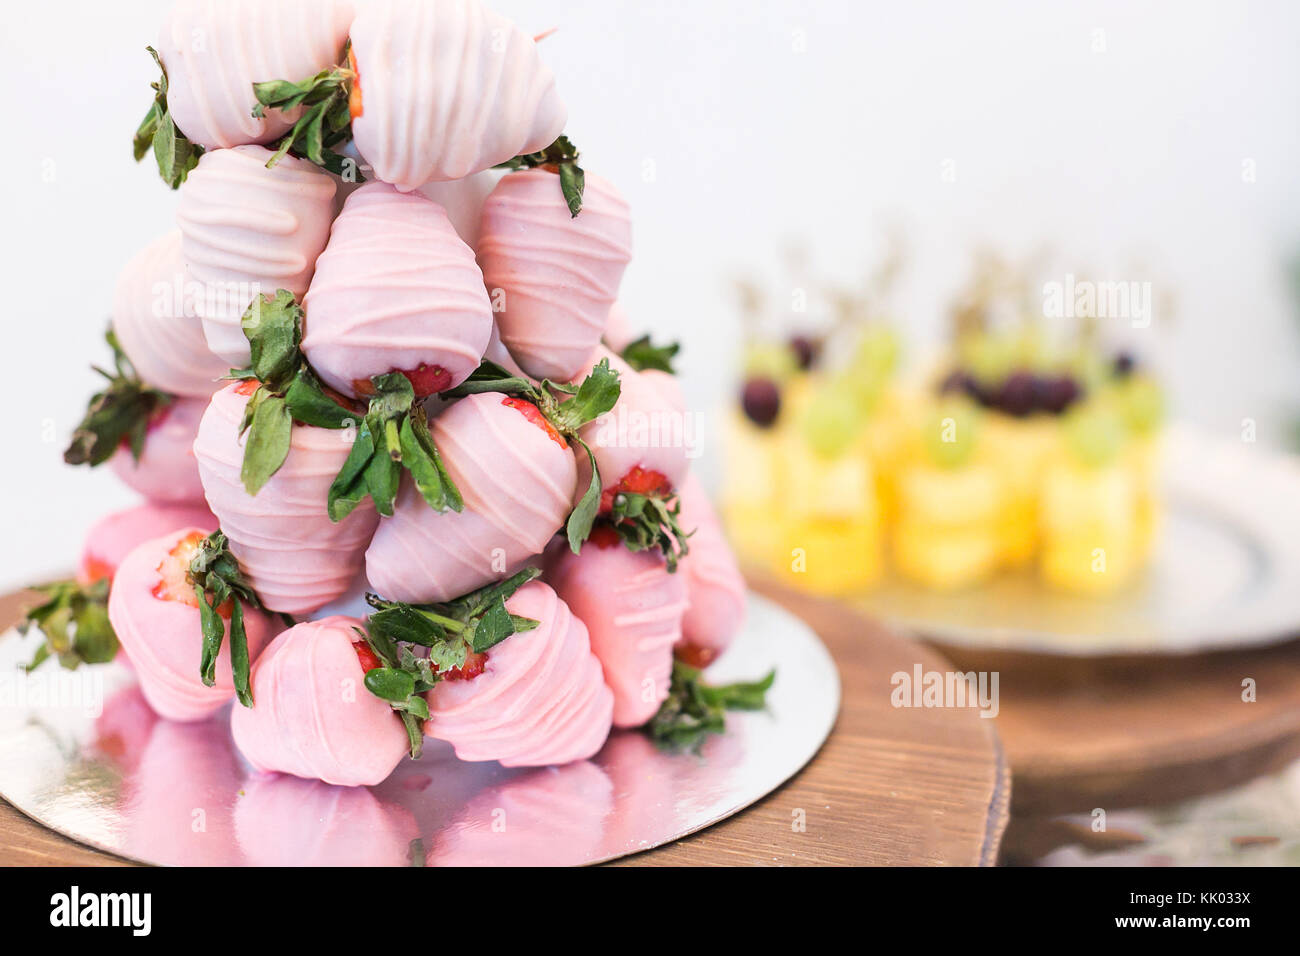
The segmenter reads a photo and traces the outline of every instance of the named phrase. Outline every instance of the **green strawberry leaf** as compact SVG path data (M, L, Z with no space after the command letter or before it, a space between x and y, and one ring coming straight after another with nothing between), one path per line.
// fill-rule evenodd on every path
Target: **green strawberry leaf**
M579 553L582 545L589 536L601 503L602 491L601 479L594 453L584 440L575 439L589 457L591 476L588 487L571 513L566 524L566 536L573 554Z
M51 657L55 657L63 668L74 669L82 664L106 663L116 656L119 646L115 633L107 616L108 579L101 579L87 586L70 580L56 582L35 588L45 599L27 611L18 629L21 634L27 634L33 627L41 632L45 639L25 669L29 672Z
M614 497L610 520L626 546L633 552L654 549L661 550L669 571L675 573L679 559L689 552L687 540L693 532L684 532L679 524L680 502L676 493L665 496L619 493Z
M104 336L114 354L114 370L110 372L96 367L96 371L108 381L108 387L92 396L84 417L74 430L70 443L63 456L65 462L72 465L87 464L94 467L109 459L123 445L129 447L134 458L138 461L142 453L150 422L173 401L173 397L144 383L121 348L111 327Z
M252 112L254 117L263 117L267 108L288 111L302 107L302 112L294 125L280 141L266 165L270 169L287 153L306 159L340 176L347 170L351 174L350 181L364 182L355 164L334 150L351 138L351 121L349 99L354 74L345 67L335 67L296 83L284 80L272 80L252 84L256 102Z
M554 413L552 421L556 428L567 437L578 431L582 427L614 408L621 394L619 372L610 368L608 359L602 358L580 384L572 397L560 402Z
M247 494L255 496L265 484L281 467L289 454L292 436L293 420L284 398L269 392L263 386L255 391L248 404L246 414L250 422L241 469L241 479Z
M151 85L155 92L154 100L133 137L133 156L138 163L152 148L161 178L173 189L178 189L195 167L205 151L203 147L188 140L176 126L169 113L167 103L168 82L166 70L157 51L151 47L146 47L160 71L160 79Z
M674 342L661 346L654 346L649 335L645 335L626 345L621 354L622 358L637 371L656 370L672 374L676 374L672 362L680 350L680 343Z
M364 679L366 688L374 695L386 701L403 703L415 692L415 680L410 674L402 670L390 667L374 668L367 672Z
M725 732L725 711L734 709L755 710L765 707L765 694L775 681L775 671L771 671L760 681L712 687L703 681L702 672L674 660L669 694L656 714L643 729L659 746L667 750L698 749L708 734Z
M250 662L243 612L244 604L259 610L265 610L261 600L248 582L230 550L224 533L219 530L202 539L187 571L187 579L194 588L199 605L202 640L200 678L206 686L214 686L216 663L226 635L226 622L219 610L225 603L230 602L231 663L237 698L243 706L253 707L250 683Z
M332 522L339 522L354 510L366 496L367 492L365 480L367 467L375 451L375 443L367 422L362 421L350 452L339 472L332 483L327 496L327 513Z
M304 362L300 349L303 332L304 311L290 291L281 288L273 295L257 295L241 318L241 328L250 345L250 370L253 376L273 391L283 394Z

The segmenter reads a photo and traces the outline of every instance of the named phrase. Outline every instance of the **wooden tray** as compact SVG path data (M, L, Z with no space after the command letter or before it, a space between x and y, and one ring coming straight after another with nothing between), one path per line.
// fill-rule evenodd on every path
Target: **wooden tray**
M993 725L970 710L895 709L890 702L890 674L921 664L925 669L946 670L949 665L933 650L890 633L835 605L766 586L763 590L809 622L830 649L841 672L844 702L835 730L816 758L792 781L739 815L670 845L618 861L616 865L884 864L991 865L995 860L1008 818L1009 774ZM66 840L0 802L0 865L117 865L125 861ZM30 591L0 597L0 627L10 627L33 598ZM802 832L793 825L797 817L806 821Z

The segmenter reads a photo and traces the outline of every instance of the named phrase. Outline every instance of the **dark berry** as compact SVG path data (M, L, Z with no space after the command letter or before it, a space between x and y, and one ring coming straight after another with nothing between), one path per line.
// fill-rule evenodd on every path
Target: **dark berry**
M809 337L801 335L796 335L790 339L788 344L795 357L799 368L806 371L812 367L818 356L820 349L819 344Z
M1116 378L1125 378L1132 374L1136 365L1136 361L1132 354L1127 352L1121 352L1113 359L1113 372Z
M1031 372L1019 371L1011 374L1002 384L996 395L996 407L1007 414L1017 417L1026 417L1035 410L1037 405L1038 387L1035 376Z
M1040 380L1038 403L1039 407L1052 414L1061 414L1081 396L1081 390L1075 379L1068 375L1059 375Z
M957 368L949 372L940 383L939 390L941 394L966 393L970 376L964 370Z
M747 417L758 426L766 428L772 425L779 415L781 404L781 396L779 386L769 378L754 378L745 383L742 394L742 407Z

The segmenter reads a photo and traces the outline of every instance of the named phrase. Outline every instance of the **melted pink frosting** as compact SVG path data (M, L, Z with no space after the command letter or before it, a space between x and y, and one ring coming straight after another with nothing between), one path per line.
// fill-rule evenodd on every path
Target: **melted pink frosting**
M679 488L680 513L678 522L686 532L695 531L689 539L689 552L682 561L678 572L685 575L689 605L682 623L683 641L719 653L727 648L745 620L745 583L721 525L702 485L694 474L689 474Z
M316 259L326 246L334 210L335 181L330 176L307 161L285 156L271 170L265 167L272 152L258 145L208 151L181 188L176 218L183 235L182 254L190 276L197 284L195 310L201 319L209 348L231 366L247 364L250 350L241 326L241 318L256 295L271 295L284 288L300 298L308 289Z
M449 372L448 388L461 383L480 363L492 331L492 310L472 250L457 236L442 206L417 194L403 194L383 183L369 183L350 195L332 230L304 302L307 314L303 352L324 382L347 396L357 396L352 382L397 369L411 370L422 364Z
M450 828L444 829L425 857L428 866L548 866L580 865L589 862L602 845L604 822L613 810L614 788L609 776L591 761L580 761L557 767L544 767L477 794L460 812ZM507 827L504 832L495 827L499 820Z
M345 432L294 424L290 452L281 468L254 497L247 494L240 478L245 437L237 433L248 398L231 385L215 394L201 423L194 447L207 500L229 541L230 547L256 592L269 609L294 615L308 614L347 592L379 519L368 497L343 522L331 522L326 511L328 490L350 451Z
M624 272L631 257L631 227L628 205L606 180L587 173L582 211L572 218L564 200L557 175L544 169L515 172L504 177L484 204L478 255L488 290L500 296L497 318L502 340L520 365L534 377L568 380L581 368L602 336Z
M204 685L199 677L202 639L199 609L187 603L155 597L152 590L161 582L158 568L181 539L200 528L187 528L143 543L129 553L119 568L110 591L108 610L110 621L137 674L143 695L162 718L179 721L203 720L234 696L228 639L222 644L212 688ZM272 618L248 606L243 607L250 657L254 661L275 632Z
M259 120L251 115L256 102L251 84L269 80L301 81L336 64L347 37L353 6L344 0L178 0L161 27L157 48L168 74L168 108L176 124L189 139L210 149L267 142L284 134L299 111L288 118L275 109Z
M249 863L258 866L396 866L407 864L410 842L421 834L415 820L405 809L384 804L366 788L332 786L317 781L275 775L257 776L248 782L235 808L234 822L239 845Z
M497 760L504 766L541 766L587 759L599 751L610 731L613 696L602 680L599 661L592 655L586 628L548 586L536 580L524 586L505 603L511 613L541 621L537 629L513 635L489 651L485 672L470 681L442 681L428 695L431 715L424 728L427 735L452 743L458 758L469 761Z
M401 720L388 704L370 693L364 685L364 673L353 644L363 621L340 616L298 624L278 635L251 671L254 708L234 707L231 714L231 729L235 743L246 759L258 770L284 773L343 786L375 785L387 778L408 751L409 742Z
M589 358L583 369L571 381L580 382L601 358L609 358L610 367L620 372L621 393L616 408L581 428L580 435L594 451L604 489L613 489L636 466L665 475L674 488L684 479L689 469L685 407L673 377L661 372L638 372L602 345ZM587 488L589 465L584 455L579 457L578 489Z
M567 113L556 92L553 74L540 59L535 42L507 19L487 9L477 0L372 0L361 9L351 27L352 49L359 72L363 112L351 123L356 145L379 179L408 192L432 180L457 180L522 154L544 149L562 132Z
M136 507L108 514L95 523L87 534L79 564L78 580L86 584L100 577L112 578L128 553L140 544L183 528L197 527L207 533L216 529L217 521L205 504L176 504L146 503Z
M510 569L542 551L568 518L577 468L573 453L514 408L502 404L505 395L482 392L459 400L432 422L432 433L447 471L463 495L464 511L437 513L430 509L409 481L405 481L392 516L382 520L366 555L367 575L372 586L386 598L410 602L446 601L503 577Z
M174 230L152 242L131 259L118 278L114 295L112 322L117 338L143 381L173 395L207 398L219 385L218 380L228 372L229 365L209 350L200 321L194 311L193 286L187 275L181 253L181 232Z
M680 640L682 620L687 604L686 581L682 575L668 572L661 555L652 551L633 552L616 542L603 547L588 540L578 555L568 552L559 556L548 578L563 601L587 626L593 652L601 662L605 682L614 694L613 724L617 728L641 726L653 716L669 692L672 666L672 647Z
M202 503L204 490L199 479L198 466L191 448L207 403L205 399L186 399L176 399L167 408L163 416L150 424L141 456L137 462L128 447L119 448L109 461L113 471L128 486L151 501L162 503Z

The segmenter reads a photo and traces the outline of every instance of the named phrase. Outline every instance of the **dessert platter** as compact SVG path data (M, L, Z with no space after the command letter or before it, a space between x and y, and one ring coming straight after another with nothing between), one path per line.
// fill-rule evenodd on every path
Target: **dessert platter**
M954 307L952 343L942 355L903 371L897 333L870 303L839 295L842 315L818 334L754 335L748 347L743 389L725 427L729 447L722 510L729 532L752 571L806 591L844 598L888 623L947 645L1065 655L1194 652L1265 644L1287 639L1300 624L1298 520L1293 504L1300 491L1300 462L1256 450L1247 435L1216 439L1189 427L1165 424L1163 394L1153 369L1131 349L1104 343L1098 323L1082 320L1072 330L1050 329L1023 294L1023 277L986 264Z
M616 296L631 253L630 210L613 185L589 170L565 132L566 110L535 40L474 0L280 0L245 4L179 0L150 50L162 74L133 146L179 194L175 226L129 260L117 284L108 341L114 358L64 456L71 465L107 465L146 500L92 527L74 579L44 585L19 634L0 641L9 694L21 695L0 726L0 795L66 835L138 860L168 863L584 863L656 846L737 811L785 781L816 753L838 713L839 683L829 655L805 624L749 594L710 501L689 467L685 405L671 366L676 349L636 335Z

